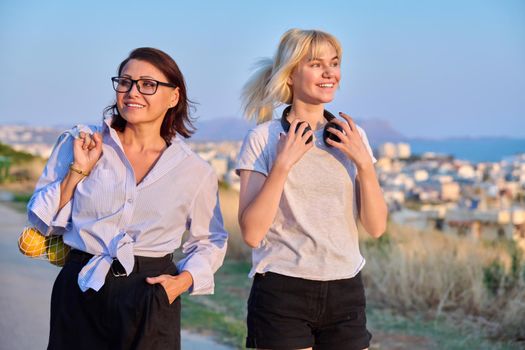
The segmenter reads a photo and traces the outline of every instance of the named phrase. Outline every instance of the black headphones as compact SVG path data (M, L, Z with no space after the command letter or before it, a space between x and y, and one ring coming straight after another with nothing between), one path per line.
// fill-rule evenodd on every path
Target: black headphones
M330 139L336 142L340 142L339 137L327 130L330 126L342 132L344 130L337 124L332 122L333 119L335 119L335 116L325 109L323 113L325 119L328 121L324 128L323 135L323 139L326 146L333 147L327 143L327 139ZM283 111L281 119L281 125L285 132L289 133L288 132L290 128L290 122L286 119L291 109L291 105L288 105ZM311 130L311 126L307 125L303 133L303 134L310 130ZM302 123L307 123L303 121L297 124L296 131L297 131ZM313 138L311 135L306 144L312 142Z

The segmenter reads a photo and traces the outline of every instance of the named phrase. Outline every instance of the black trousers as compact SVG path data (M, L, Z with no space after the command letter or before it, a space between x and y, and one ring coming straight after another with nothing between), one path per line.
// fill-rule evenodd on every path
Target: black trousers
M135 267L130 276L117 277L110 271L107 276L103 287L97 292L91 289L85 292L81 291L77 283L78 273L91 257L88 253L73 250L70 254L69 260L59 274L54 284L51 301L51 312L50 333L48 350L77 349L123 349L180 349L180 317L181 305L180 296L171 305L164 289L161 284L149 285L144 278L165 274L177 275L177 271L170 254L162 258L135 257Z

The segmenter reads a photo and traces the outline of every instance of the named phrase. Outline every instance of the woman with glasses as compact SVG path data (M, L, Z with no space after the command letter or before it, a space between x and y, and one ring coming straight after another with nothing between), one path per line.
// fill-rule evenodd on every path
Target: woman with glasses
M187 290L194 295L214 293L214 273L222 263L225 254L227 238L219 206L217 179L212 168L192 152L182 139L190 137L194 130L189 115L190 105L183 76L174 60L162 51L150 48L137 48L118 67L118 76L112 79L117 101L105 110L106 118L101 126L78 126L61 135L49 159L28 206L29 221L46 235L61 234L65 243L72 248L67 261L57 277L52 291L49 349L180 349L180 295ZM187 230L188 236L181 248L186 257L174 264L172 253L181 246L183 233Z
M250 131L244 140L237 166L241 181L239 211L239 222L244 240L252 249L252 269L249 276L254 278L248 304L248 333L246 346L251 348L270 349L362 349L369 347L370 335L366 328L365 297L360 272L366 262L359 252L357 222L358 218L369 234L377 238L385 231L387 210L374 170L374 160L365 132L344 112L337 118L325 109L325 104L333 100L341 78L340 64L342 52L338 39L322 31L292 29L283 34L275 58L262 61L260 69L244 87L245 114L257 120L260 124ZM272 120L273 109L282 104L288 104L279 120Z

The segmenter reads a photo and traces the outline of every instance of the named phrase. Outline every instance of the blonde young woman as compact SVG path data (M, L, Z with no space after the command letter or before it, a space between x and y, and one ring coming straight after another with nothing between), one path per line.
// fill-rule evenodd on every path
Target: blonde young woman
M243 95L247 117L256 118L260 124L248 133L241 149L237 167L241 180L239 221L245 242L252 247L253 266L250 275L254 279L248 303L248 334L246 346L252 348L271 349L364 349L368 347L371 336L366 327L365 296L360 273L366 261L359 252L357 219L371 236L378 237L385 231L387 210L373 165L374 159L365 132L344 112L337 119L323 107L333 100L341 78L340 64L342 52L338 39L322 31L291 29L283 35L274 59L265 61L245 86ZM272 120L273 109L282 104L288 105L280 119Z
M182 139L193 133L184 78L175 61L164 52L153 48L137 48L119 64L117 76L112 78L116 102L106 109L107 117L101 126L78 127L61 134L28 206L29 221L45 234L62 234L65 243L74 248L54 284L51 300L51 317L48 349L140 349L149 350L180 349L181 294L188 290L193 294L212 294L214 289L214 273L222 263L225 254L227 238L219 206L217 178L211 166L194 154ZM184 258L174 265L172 253L181 246L183 234L187 229L190 233L183 246Z

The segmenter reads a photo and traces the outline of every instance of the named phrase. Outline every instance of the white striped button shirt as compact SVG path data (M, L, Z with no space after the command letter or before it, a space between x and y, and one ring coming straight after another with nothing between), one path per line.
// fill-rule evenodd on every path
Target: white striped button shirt
M185 257L177 263L178 270L191 272L193 283L190 294L211 294L214 290L214 272L222 265L227 245L227 233L224 229L218 198L218 180L211 166L199 157L177 136L142 181L137 185L131 165L127 159L115 130L110 127L111 119L107 118L101 127L78 126L64 133L60 136L41 176L28 206L28 220L44 234L63 234L64 242L73 248L95 255L79 272L78 283L83 292L90 288L98 291L102 287L114 257L119 260L129 276L134 267L134 256L160 257L172 252L181 246L183 233L188 229L189 235L182 247ZM59 212L60 184L67 173L73 158L73 141L80 131L91 132L97 131L103 134L103 154L89 175L77 185L73 198Z

